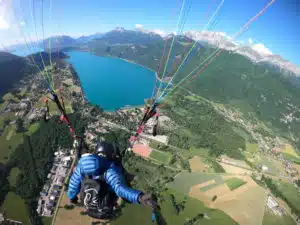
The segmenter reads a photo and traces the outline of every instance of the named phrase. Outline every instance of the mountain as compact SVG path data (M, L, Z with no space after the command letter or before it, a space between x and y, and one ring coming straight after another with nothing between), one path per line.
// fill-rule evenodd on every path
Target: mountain
M0 80L1 78L0 87L0 96L1 96L14 86L14 84L19 83L19 82L23 77L30 67L29 63L28 62L25 58L19 57L9 53L5 52L0 52Z
M54 36L46 39L39 45L45 49L49 49L50 46L52 48L50 49L61 49L67 47L71 47L77 45L78 43L76 39L66 35L61 35L63 36ZM49 44L50 41L50 45Z
M251 44L253 45L248 46L237 44L228 36L224 32L201 31L188 31L184 33L184 35L196 41L203 41L208 43L214 46L234 52L238 53L247 57L256 63L264 63L272 68L276 69L288 75L293 75L300 76L300 68L294 64L287 60L284 60L280 55L267 54L263 52L258 51L255 47L257 45Z
M36 72L38 72L36 67L34 66L33 61L37 64L39 68L43 68L44 63L46 66L50 64L50 54L45 52L37 53L30 55L26 57L21 57L5 52L0 52L0 77L1 81L0 84L0 96L7 92L20 82L20 80L27 76L29 74ZM68 56L63 53L59 52L53 52L51 55L52 62L56 62L60 59L66 58ZM43 58L43 63L42 61Z
M143 32L139 30L125 30L125 29L121 27L117 27L117 28L111 31L106 33L100 38L97 40L111 44L149 44L156 41L162 40L162 38L160 35L153 32Z
M95 34L84 36L82 36L76 39L77 42L84 43L89 43L87 42L91 41L95 39L98 39L102 37L103 37L104 34L102 33L95 33Z

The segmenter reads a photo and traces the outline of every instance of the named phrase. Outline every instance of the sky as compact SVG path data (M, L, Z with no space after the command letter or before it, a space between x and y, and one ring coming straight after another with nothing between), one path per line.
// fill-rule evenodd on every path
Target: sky
M75 37L92 34L98 32L106 32L120 26L126 29L144 28L150 30L155 30L163 34L173 32L180 33L177 24L181 6L184 5L181 18L185 19L183 31L192 30L200 31L205 28L212 31L224 32L231 37L248 21L262 9L269 1L265 0L164 0L51 0L0 0L0 49L9 45L33 41L54 35L69 35ZM241 43L251 44L258 50L268 54L278 54L287 59L300 66L300 59L297 55L300 48L300 29L296 29L300 21L300 4L300 0L275 0L277 1L236 40ZM216 9L224 1L211 26L205 26Z

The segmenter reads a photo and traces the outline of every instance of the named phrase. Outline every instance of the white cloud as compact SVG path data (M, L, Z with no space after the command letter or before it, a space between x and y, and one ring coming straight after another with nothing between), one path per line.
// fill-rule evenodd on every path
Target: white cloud
M157 29L153 29L155 30L151 31L163 37L167 36L166 35L166 32L162 30Z
M259 44L254 44L252 47L254 50L261 54L268 55L272 55L272 52L261 43L257 43Z
M143 28L143 25L139 24L135 24L135 28L139 29Z
M25 21L21 21L20 24L21 27L27 26L26 25Z
M9 24L6 22L2 16L0 16L0 29L8 29L9 28Z
M253 41L250 37L248 40L248 44L251 45L253 44Z

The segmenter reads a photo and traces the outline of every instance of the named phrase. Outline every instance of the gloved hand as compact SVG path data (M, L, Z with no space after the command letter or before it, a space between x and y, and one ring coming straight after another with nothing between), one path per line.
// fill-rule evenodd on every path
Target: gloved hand
M151 207L153 211L154 210L157 208L157 204L155 200L154 201L153 197L151 193L145 193L147 194L142 193L138 198L138 202L142 205Z
M77 196L74 198L69 200L70 204L74 204L77 205L78 203L78 197Z

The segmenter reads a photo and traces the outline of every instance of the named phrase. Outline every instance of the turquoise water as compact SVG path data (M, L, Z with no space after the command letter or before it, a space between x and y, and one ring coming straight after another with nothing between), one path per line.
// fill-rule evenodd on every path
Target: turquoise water
M71 57L67 61L71 63L78 74L84 91L88 101L99 106L108 111L115 110L122 107L129 106L136 106L144 104L144 99L151 97L152 91L155 81L155 73L152 71L141 66L119 59L96 56L88 52L71 51L65 53Z

